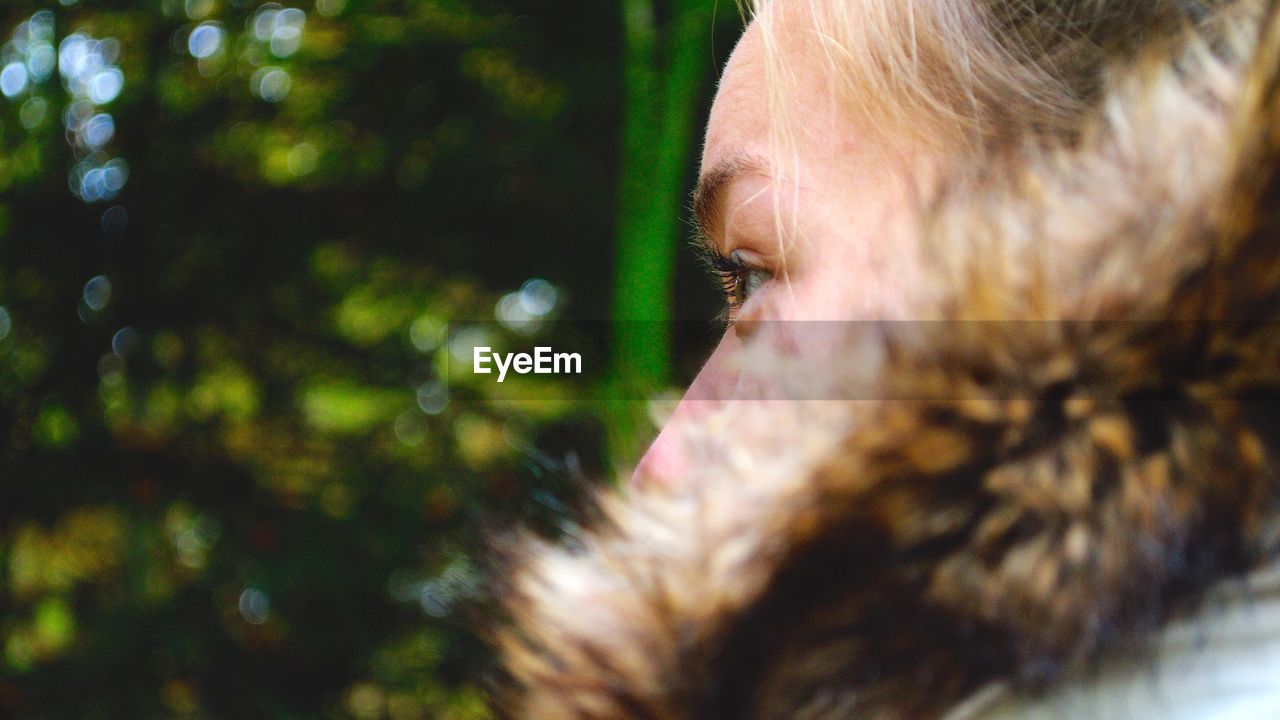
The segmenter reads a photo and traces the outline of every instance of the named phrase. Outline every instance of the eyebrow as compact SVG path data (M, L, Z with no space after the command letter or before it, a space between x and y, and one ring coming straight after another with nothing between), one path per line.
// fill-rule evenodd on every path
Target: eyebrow
M757 157L746 155L736 155L717 163L701 175L693 192L692 207L699 241L705 244L710 242L708 236L720 221L720 209L723 203L724 196L734 181L744 175L755 174L767 174L767 164Z

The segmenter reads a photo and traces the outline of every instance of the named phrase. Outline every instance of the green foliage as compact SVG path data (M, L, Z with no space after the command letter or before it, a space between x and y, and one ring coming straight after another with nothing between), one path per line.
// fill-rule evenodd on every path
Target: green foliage
M489 660L475 633L476 602L483 594L482 535L514 521L553 530L586 480L608 472L596 409L562 380L515 378L502 385L445 385L451 321L492 319L505 293L536 277L559 289L555 314L572 327L611 305L622 99L621 5L568 0L134 0L19 0L0 7L0 579L0 716L31 718L486 718L482 680ZM663 150L668 197L649 199L679 213L681 143ZM682 64L690 94L715 68L708 54L702 74ZM634 235L674 247L679 231L670 219L657 236ZM492 323L495 348L519 339ZM623 192L628 208L646 202Z

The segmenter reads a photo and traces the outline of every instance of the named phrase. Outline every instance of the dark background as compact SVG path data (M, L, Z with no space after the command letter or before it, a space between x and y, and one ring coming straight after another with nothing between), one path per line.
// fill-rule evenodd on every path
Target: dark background
M248 0L7 0L0 9L0 588L0 716L24 718L486 718L483 679L490 660L474 632L486 585L479 549L485 534L520 523L555 532L581 489L627 466L647 432L633 401L622 410L594 400L631 381L618 373L594 392L563 385L557 402L506 404L483 387L444 387L440 377L448 322L482 319L497 346L546 331L602 334L599 319L646 319L640 354L605 335L597 340L620 357L647 357L642 393L671 392L690 377L715 333L716 293L687 247L686 200L714 78L742 25L736 9L687 0L305 0L283 5Z

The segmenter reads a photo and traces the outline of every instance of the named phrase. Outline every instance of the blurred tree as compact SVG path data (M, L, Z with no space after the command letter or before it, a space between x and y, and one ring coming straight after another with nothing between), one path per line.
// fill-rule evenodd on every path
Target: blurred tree
M622 0L624 51L623 67L624 111L621 173L613 304L614 330L615 395L632 400L666 387L671 381L676 252L682 238L683 201L686 196L697 105L713 65L711 50L713 5L705 0L672 0L663 32L659 33L655 0ZM634 457L644 415L634 403L616 403L611 418L611 444L624 459Z
M442 370L457 352L447 328L500 348L527 341L528 328L494 321L512 298L538 309L543 334L589 332L614 297L620 318L653 301L660 327L668 321L679 202L688 180L692 116L710 70L705 12L688 0L628 20L624 44L622 4L560 0L10 0L0 13L0 718L485 718L481 678L489 661L465 609L484 588L475 550L488 528L516 520L554 532L588 478L603 477L608 462L598 410L561 381L538 386L544 402L515 404L496 396L493 386L446 383ZM669 379L669 341L661 334L640 355L652 381ZM627 190L617 180L624 77L627 82ZM645 65L624 76L622 46ZM615 291L610 266L630 284Z

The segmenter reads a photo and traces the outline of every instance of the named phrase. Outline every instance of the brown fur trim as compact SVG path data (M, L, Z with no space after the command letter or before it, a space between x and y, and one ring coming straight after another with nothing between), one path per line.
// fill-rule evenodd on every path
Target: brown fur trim
M1276 456L1280 443L1280 20L1250 21L1253 4L1242 3L1236 22L1210 41L1196 35L1115 75L1097 124L1073 148L1006 151L1009 161L950 185L931 230L938 271L959 293L943 302L938 324L894 328L862 341L882 343L884 366L876 382L889 400L768 417L771 447L752 453L730 440L711 470L678 492L655 487L601 497L602 521L567 549L531 542L506 580L504 604L510 623L497 632L510 683L500 709L518 720L647 720L931 718L993 680L1040 687L1125 640L1149 634L1220 578L1239 574L1262 559L1277 510ZM1249 29L1263 27L1256 53Z

